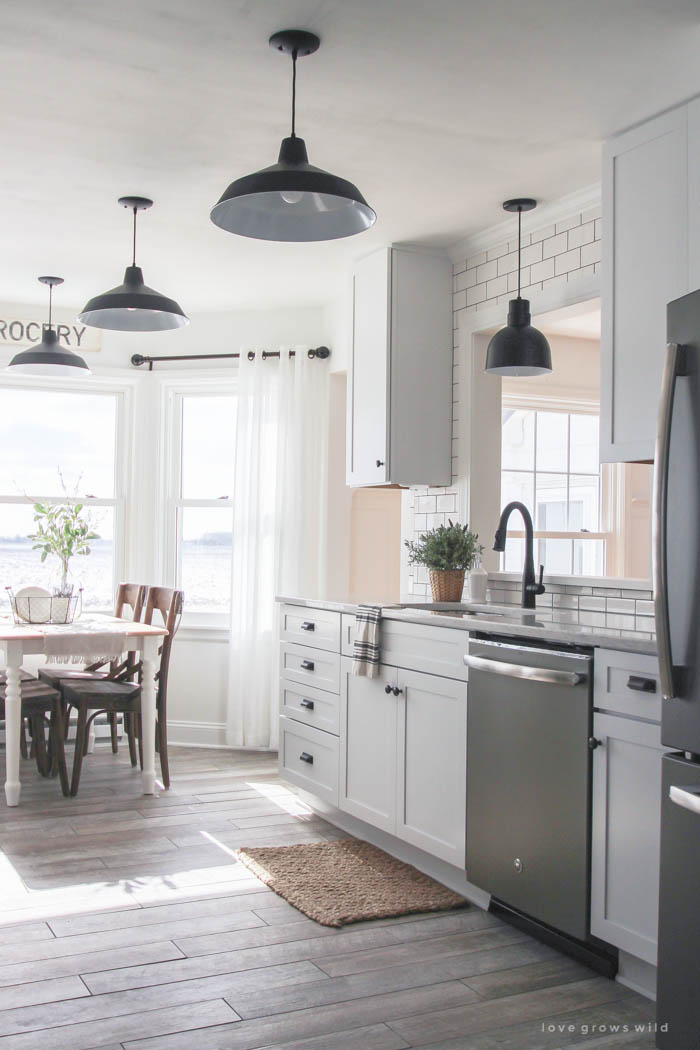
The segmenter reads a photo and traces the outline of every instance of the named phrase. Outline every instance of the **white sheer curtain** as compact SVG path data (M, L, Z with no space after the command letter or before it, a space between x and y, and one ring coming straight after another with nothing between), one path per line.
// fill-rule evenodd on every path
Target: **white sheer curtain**
M325 564L328 373L327 361L308 358L305 347L297 347L294 358L282 347L280 359L263 360L259 350L251 362L245 351L240 355L236 454L234 484L231 644L227 728L228 745L251 748L277 748L278 611L274 599L276 594L323 594Z

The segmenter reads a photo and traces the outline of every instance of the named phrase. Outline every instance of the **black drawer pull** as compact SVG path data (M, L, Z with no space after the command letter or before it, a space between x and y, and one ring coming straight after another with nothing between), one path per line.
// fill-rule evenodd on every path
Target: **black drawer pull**
M305 621L300 626L302 630L309 632L315 631L315 622Z
M303 753L299 756L300 760L311 765L313 765L314 760L312 755L311 755L306 752L301 752Z
M652 678L648 678L634 675L630 675L627 682L627 686L630 690L648 693L656 693L656 681Z
M392 693L392 686L388 683L385 687L385 693L388 695Z
M301 661L301 668L310 671L314 671L315 666L313 661L307 660L306 659Z
M314 702L308 699L304 698L300 700L300 706L310 711L313 711L315 706Z
M394 687L392 691L394 696L397 697L402 694L403 694L403 690L402 688Z

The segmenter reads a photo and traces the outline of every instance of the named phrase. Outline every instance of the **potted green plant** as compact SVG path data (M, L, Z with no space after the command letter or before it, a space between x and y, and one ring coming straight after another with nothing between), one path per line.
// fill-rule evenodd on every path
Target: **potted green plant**
M52 591L56 597L71 597L74 587L69 575L69 567L71 558L77 555L88 555L90 551L89 541L98 538L98 534L93 531L89 511L81 504L43 504L36 502L33 506L36 529L28 538L33 541L32 549L41 551L40 559L43 564L50 555L58 558L60 565L60 576Z
M469 526L455 523L448 519L448 524L439 526L422 534L417 541L404 541L409 553L409 563L423 565L428 569L433 600L437 602L456 602L461 599L466 571L472 567L484 548L478 542L478 535L469 530Z

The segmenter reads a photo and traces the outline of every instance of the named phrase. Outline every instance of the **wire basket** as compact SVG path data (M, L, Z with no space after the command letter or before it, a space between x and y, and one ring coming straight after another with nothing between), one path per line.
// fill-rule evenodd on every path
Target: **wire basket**
M6 587L12 611L14 622L19 625L26 624L71 624L82 608L82 588L78 589L77 593L67 596L35 595L15 595L12 588Z

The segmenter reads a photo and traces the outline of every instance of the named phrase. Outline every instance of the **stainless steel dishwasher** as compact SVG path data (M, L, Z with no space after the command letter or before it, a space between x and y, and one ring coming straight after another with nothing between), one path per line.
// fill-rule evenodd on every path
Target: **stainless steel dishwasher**
M587 940L589 924L590 756L592 721L592 651L544 647L534 644L486 639L470 641L464 660L469 668L467 771L467 879L492 894L493 902L579 941Z

